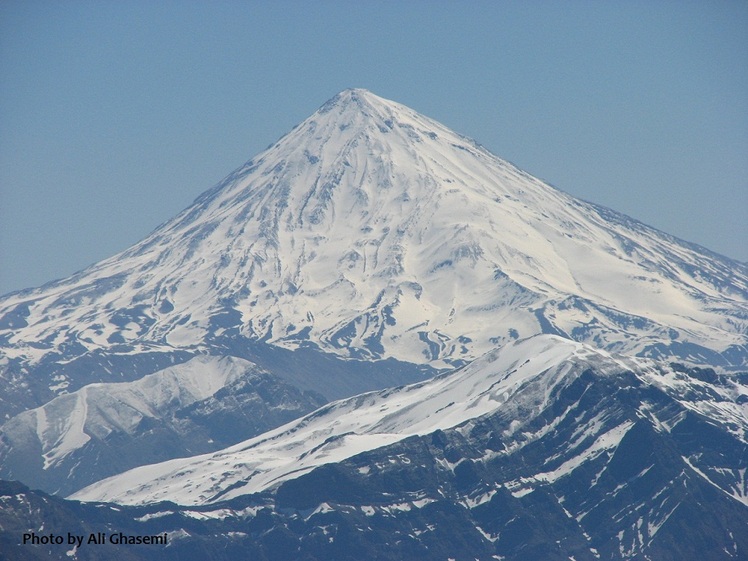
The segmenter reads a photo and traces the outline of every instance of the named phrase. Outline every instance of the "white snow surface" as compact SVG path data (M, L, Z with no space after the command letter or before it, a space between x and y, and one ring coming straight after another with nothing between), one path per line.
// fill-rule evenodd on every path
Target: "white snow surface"
M410 436L430 434L438 429L447 429L492 412L510 402L517 391L531 385L538 396L533 405L516 414L529 417L535 415L547 405L552 389L567 378L571 372L579 372L592 362L597 370L620 369L622 363L588 346L552 335L540 335L496 350L457 371L416 384L364 394L332 403L298 420L218 452L140 467L96 483L75 493L70 498L87 501L108 501L126 504L143 504L166 500L186 505L202 505L275 487L285 480L297 477L323 464L341 461L359 453L397 442ZM628 427L622 427L601 440L594 452L614 446Z
M7 422L2 429L17 430L17 425L28 425L38 437L46 469L85 445L92 436L103 439L114 430L131 434L144 418L161 419L167 410L171 411L212 396L220 389L245 374L248 368L254 367L251 362L235 357L198 356L180 365L167 368L132 382L114 383L93 383L77 391L57 397L41 407L23 412Z
M560 333L602 348L635 354L656 343L691 342L718 352L748 342L748 268L676 239L619 214L573 198L492 155L477 144L413 110L360 89L341 92L293 130L136 245L69 278L0 299L0 317L24 317L0 331L7 341L0 354L32 363L73 341L90 350L109 347L113 340L129 345L130 353L162 348L199 348L220 330L215 318L229 310L242 335L291 349L304 339L341 356L389 357L441 367L459 360L471 360L508 341L547 331L545 321Z

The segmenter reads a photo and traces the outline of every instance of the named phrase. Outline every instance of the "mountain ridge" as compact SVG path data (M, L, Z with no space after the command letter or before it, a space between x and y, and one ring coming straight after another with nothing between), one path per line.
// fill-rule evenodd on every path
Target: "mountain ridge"
M203 505L273 489L288 479L295 479L322 465L344 461L363 452L389 446L413 436L424 436L450 429L464 432L466 427L494 414L503 418L509 427L502 438L516 440L520 448L551 431L567 414L559 415L533 434L518 438L513 427L537 425L544 412L555 409L553 396L563 393L593 369L597 376L630 376L636 385L649 385L665 393L685 412L691 412L724 426L737 442L747 443L748 423L738 398L748 394L748 387L736 380L725 381L692 379L654 361L610 354L554 335L539 335L503 346L460 369L412 385L372 392L333 402L302 418L218 452L140 467L92 485L72 495L74 499L138 505L166 500L185 505ZM534 476L535 483L552 482L616 445L640 417L662 433L670 433L685 419L666 410L649 410L643 404L634 416L629 415L601 432L595 423L588 429L579 428L568 450L575 450L584 439L589 449L547 473ZM733 498L748 507L748 489L744 480ZM533 479L526 476L513 487L513 493L533 484ZM709 481L710 468L703 468L698 472ZM703 401L703 396L711 394L712 402ZM695 465L702 460L692 458Z
M393 559L446 557L488 559L607 559L658 558L740 559L748 543L742 529L748 517L748 480L744 477L748 421L744 413L748 379L667 365L647 359L617 356L551 335L540 335L505 346L458 370L418 384L366 394L332 403L301 419L218 453L142 467L100 482L72 496L85 501L112 501L127 508L151 509L153 518L166 519L172 529L188 526L187 517L233 525L240 521L251 536L243 546L247 552L265 542L268 558L281 559L291 551L314 558L378 558L372 544L387 545Z
M0 479L20 479L35 488L66 495L102 478L139 465L216 450L267 430L316 409L326 402L324 397L301 391L248 361L235 357L202 355L130 382L89 384L78 390L58 396L40 407L26 410L0 425Z

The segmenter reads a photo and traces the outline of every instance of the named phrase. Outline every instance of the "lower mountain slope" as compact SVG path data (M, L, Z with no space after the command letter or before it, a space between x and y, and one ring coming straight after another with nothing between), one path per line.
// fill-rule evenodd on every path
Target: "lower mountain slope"
M368 559L643 560L723 560L748 558L748 521L746 377L609 355L553 336L538 336L497 350L458 371L429 381L332 403L299 420L218 453L139 468L93 486L76 495L87 500L116 500L122 527L142 533L166 532L173 538L159 558L191 559L206 550L205 559L228 559L232 554L261 559L349 560ZM94 507L68 501L61 503L85 510ZM127 550L146 559L154 551ZM275 463L262 456L273 453Z
M21 480L34 488L65 495L101 479L140 465L217 450L285 423L323 405L326 401L321 395L301 391L245 360L233 357L216 357L204 355L154 373L132 382L90 384L79 390L56 397L43 406L20 413L0 426L0 478Z
M742 377L613 356L552 336L539 336L498 350L455 373L418 384L335 402L305 417L219 453L140 468L95 485L73 496L87 500L106 500L169 512L173 532L184 517L220 518L227 528L242 528L245 550L279 559L476 559L739 559L748 557L748 516L746 380ZM157 503L169 499L168 507Z
M294 477L319 465L344 459L362 451L393 443L409 436L452 427L482 414L486 414L517 399L517 391L527 385L554 384L565 378L573 357L582 361L586 355L602 356L583 345L553 336L541 336L506 346L460 370L407 386L363 394L332 403L298 420L216 453L145 466L96 484L77 493L75 497L90 500L109 500L125 504L141 504L166 499L183 504L201 504L263 490L289 477Z

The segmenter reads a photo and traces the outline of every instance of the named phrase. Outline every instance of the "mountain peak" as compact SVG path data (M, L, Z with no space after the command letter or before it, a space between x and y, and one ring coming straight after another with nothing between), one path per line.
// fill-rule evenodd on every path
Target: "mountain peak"
M397 129L401 123L407 126L416 126L416 122L420 123L421 128L435 129L443 128L440 124L399 103L380 97L365 89L359 88L351 88L342 91L323 104L316 112L303 123L301 127L308 122L318 125L322 123L331 123L341 131L352 128L348 133L356 133L363 129L370 128L373 133L387 133Z
M67 337L86 352L112 344L202 348L230 335L291 348L313 346L348 357L385 358L443 366L469 360L498 345L544 331L615 350L713 364L746 364L748 270L741 264L709 254L619 214L576 199L528 175L441 124L405 106L358 88L338 93L302 123L134 247L52 287L8 296L0 305L0 335L19 357L43 356Z
M322 105L317 113L323 114L327 113L337 108L346 109L351 108L355 108L360 110L366 108L382 108L386 106L391 106L394 102L389 101L374 94L368 90L361 88L348 88L338 93Z
M346 88L338 93L325 104L332 102L343 103L348 103L352 102L354 103L383 101L383 99L364 88Z

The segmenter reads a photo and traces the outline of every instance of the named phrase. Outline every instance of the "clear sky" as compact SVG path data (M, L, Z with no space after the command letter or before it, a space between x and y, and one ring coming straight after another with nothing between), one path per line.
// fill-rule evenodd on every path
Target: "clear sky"
M360 87L405 104L480 142L494 153L575 196L608 206L667 232L736 259L748 262L748 3L743 0L550 1L371 1L271 2L171 0L0 1L0 294L66 276L131 245L283 134L343 88Z

